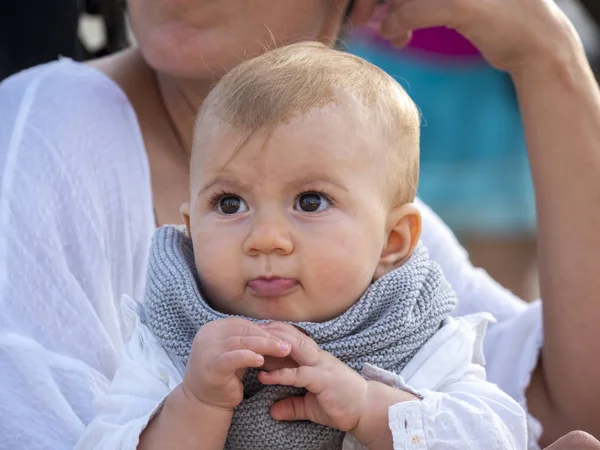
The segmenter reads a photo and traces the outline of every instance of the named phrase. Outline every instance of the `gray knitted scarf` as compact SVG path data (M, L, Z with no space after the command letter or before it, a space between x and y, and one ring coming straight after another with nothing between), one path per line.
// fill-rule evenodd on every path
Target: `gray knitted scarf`
M430 260L424 247L420 244L410 259L398 269L375 281L357 302L339 317L323 323L295 323L312 337L322 349L332 354L355 370L360 372L365 362L398 374L416 353L438 330L456 303L455 294L444 279L439 266ZM141 311L142 320L153 332L180 370L184 370L195 334L205 323L230 316L214 310L202 296L197 272L195 267L192 244L184 229L167 225L158 230L153 237L144 307ZM303 395L305 390L284 386L264 386L257 379L257 370L248 370L243 379L244 399L235 410L225 446L227 450L262 450L279 449L302 450L341 449L344 433L340 431L306 421L280 422L270 418L269 408L275 401L293 395Z

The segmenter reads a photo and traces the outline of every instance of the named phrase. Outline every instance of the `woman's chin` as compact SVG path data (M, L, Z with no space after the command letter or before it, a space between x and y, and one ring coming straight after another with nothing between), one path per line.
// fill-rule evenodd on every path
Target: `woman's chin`
M239 42L240 51L236 52L231 49L236 47L233 42L216 29L200 30L182 24L170 23L155 28L146 36L141 37L139 41L139 47L147 63L155 70L178 78L194 80L208 79L215 81L221 78L226 72L242 62L242 57L247 55L246 44ZM229 49L226 53L224 49Z

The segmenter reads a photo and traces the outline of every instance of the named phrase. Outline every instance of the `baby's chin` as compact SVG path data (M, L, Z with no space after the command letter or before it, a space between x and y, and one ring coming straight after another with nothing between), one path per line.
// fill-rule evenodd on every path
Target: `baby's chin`
M289 299L270 299L266 300L259 300L264 305L256 305L256 300L253 308L241 309L236 313L246 317L257 320L266 321L297 322L315 322L318 316L306 311L306 308L298 308L293 305L289 305Z
M276 321L293 323L306 322L318 323L327 321L336 317L336 314L326 314L323 312L309 311L305 303L297 304L287 296L279 298L259 299L256 298L244 299L240 302L220 306L212 304L213 308L220 312L230 315L240 316L250 319L264 321Z

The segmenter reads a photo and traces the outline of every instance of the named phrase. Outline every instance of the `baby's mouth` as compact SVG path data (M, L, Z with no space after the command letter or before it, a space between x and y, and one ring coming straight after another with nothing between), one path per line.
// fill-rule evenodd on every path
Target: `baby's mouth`
M248 282L248 286L255 295L266 298L273 298L282 296L299 286L299 282L296 280L291 278L275 277L259 277Z

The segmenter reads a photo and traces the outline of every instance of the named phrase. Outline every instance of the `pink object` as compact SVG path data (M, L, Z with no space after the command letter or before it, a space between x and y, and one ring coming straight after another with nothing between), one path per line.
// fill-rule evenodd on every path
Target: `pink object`
M414 31L413 38L408 47L414 49L449 56L458 56L463 57L480 55L479 51L465 38L453 30L443 27L419 30Z

